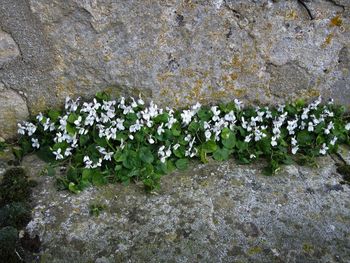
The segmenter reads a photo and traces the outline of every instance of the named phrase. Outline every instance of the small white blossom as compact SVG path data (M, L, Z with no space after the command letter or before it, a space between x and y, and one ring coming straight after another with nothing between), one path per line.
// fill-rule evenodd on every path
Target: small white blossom
M334 146L338 138L336 137L334 137L330 142L330 144Z
M345 128L348 132L350 129L350 123L348 123L345 125Z
M62 149L61 151L61 148L58 148L57 151L55 151L51 152L55 155L56 159L56 160L60 160L64 158L62 154L61 153Z
M206 141L210 140L211 136L211 134L210 130L206 130L205 133Z
M292 150L292 154L295 155L299 149L298 145L297 145L293 147Z
M148 141L150 144L154 144L155 143L154 139L150 136L148 139Z
M35 148L39 149L40 147L40 143L39 145L38 139L34 138L31 139L32 143L32 147Z
M324 143L323 142L322 147L319 152L320 154L325 155L326 154L328 149L329 149L326 145L326 143Z
M83 161L85 164L85 168L86 168L90 169L88 168L93 168L93 162L94 161L90 160L89 156L84 156Z
M67 157L68 156L72 155L72 148L68 147L65 151L64 155Z

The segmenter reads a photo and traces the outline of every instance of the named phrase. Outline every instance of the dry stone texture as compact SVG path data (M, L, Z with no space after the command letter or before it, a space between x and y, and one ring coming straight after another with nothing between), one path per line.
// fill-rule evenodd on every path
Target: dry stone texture
M27 0L2 0L0 4L0 27L6 34L6 38L16 41L14 54L20 50L21 59L12 60L0 69L0 80L9 88L27 93L29 112L36 113L51 106L61 105L66 95L90 97L98 91L107 89L115 95L143 93L147 100L152 99L163 105L182 106L199 101L205 103L237 97L249 102L275 103L299 97L312 98L319 95L332 96L339 102L349 106L350 99L349 92L350 2L346 0L280 1L264 0L203 0L128 1L120 0Z

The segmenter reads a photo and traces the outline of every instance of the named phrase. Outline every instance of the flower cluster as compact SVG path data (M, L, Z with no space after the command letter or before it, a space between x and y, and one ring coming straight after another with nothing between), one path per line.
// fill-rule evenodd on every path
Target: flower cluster
M170 108L162 109L152 102L147 105L141 97L127 99L123 97L113 101L106 93L100 93L90 102L83 102L67 98L62 112L52 110L45 114L40 113L33 122L18 123L18 132L22 137L22 143L27 143L34 149L47 152L57 160L70 160L74 169L79 169L80 174L91 175L78 177L71 181L66 182L68 188L82 188L88 184L82 178L88 178L90 183L99 178L103 180L112 177L120 181L128 181L132 178L141 180L151 188L158 184L159 176L174 167L185 168L187 159L197 157L206 162L209 155L218 160L226 160L232 155L245 164L262 156L268 158L274 165L285 162L289 152L293 155L300 154L312 157L336 150L337 142L349 142L350 123L344 121L342 108L334 105L332 101L322 105L321 97L308 105L302 101L273 108L265 107L244 107L242 102L237 99L230 103L211 106L203 106L198 103L187 109L176 111ZM86 171L92 170L94 175Z

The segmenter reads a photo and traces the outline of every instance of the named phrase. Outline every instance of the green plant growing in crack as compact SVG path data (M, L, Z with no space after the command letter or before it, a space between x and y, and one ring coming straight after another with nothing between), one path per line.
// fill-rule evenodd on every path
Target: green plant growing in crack
M102 211L104 211L106 208L106 206L102 204L91 204L89 207L89 211L90 215L98 217Z
M264 170L265 175L271 175L277 172L283 164L291 164L295 159L302 163L314 162L315 157L336 151L339 143L349 143L349 135L350 125L344 117L345 107L334 105L332 101L322 103L321 97L308 104L302 100L275 107L246 107L237 99L232 102L209 106L203 106L198 103L187 109L177 110L160 108L152 102L147 106L141 97L135 98L112 100L107 93L98 93L93 101L81 103L79 99L73 100L67 97L64 110L50 110L44 114L40 113L32 122L25 122L18 124L21 148L18 152L19 156L35 150L40 158L48 161L66 164L68 168L66 176L57 178L59 188L66 189L76 193L91 185L101 185L111 182L120 182L127 184L131 181L142 181L146 189L151 191L159 188L161 176L176 169L183 170L187 168L190 160L196 158L205 163L212 159L223 161L233 157L243 164L251 163L262 158L266 159L268 164Z

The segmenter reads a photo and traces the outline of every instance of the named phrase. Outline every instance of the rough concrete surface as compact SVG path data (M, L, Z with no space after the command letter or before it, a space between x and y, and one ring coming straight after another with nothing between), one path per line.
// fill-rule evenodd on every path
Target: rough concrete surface
M156 194L146 194L142 188L135 183L128 186L118 185L109 185L97 188L90 188L77 195L66 192L57 192L54 187L53 178L37 176L43 164L33 156L28 156L22 163L39 183L33 194L34 211L32 220L26 228L33 235L38 234L42 242L41 262L350 262L350 190L349 185L340 184L341 176L337 174L334 162L329 156L320 159L318 168L287 166L276 176L266 177L261 174L261 164L245 166L237 165L232 161L202 165L194 164L187 172L175 173L163 177L161 190ZM89 206L93 204L105 205L104 209L99 216L89 215Z

